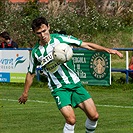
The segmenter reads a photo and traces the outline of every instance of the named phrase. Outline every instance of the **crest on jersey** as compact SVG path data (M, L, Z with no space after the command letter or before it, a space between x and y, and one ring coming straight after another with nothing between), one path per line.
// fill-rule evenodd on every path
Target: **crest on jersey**
M45 67L47 71L52 72L50 73L54 73L58 70L59 64L60 63L58 63L53 60L54 61L52 61L47 64L46 65Z
M41 59L41 66L43 67L44 66L53 60L53 55L51 51L50 53Z
M59 65L60 64L54 61L52 52L49 53L49 54L44 57L41 58L41 67L43 67L48 71L52 73L55 73L58 69Z

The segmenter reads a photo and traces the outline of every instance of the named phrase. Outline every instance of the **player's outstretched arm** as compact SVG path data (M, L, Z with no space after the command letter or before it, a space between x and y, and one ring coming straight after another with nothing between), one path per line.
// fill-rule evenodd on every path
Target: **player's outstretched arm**
M121 59L123 56L123 54L116 50L111 49L107 49L106 53L107 52L111 54L115 54L119 56Z
M28 96L28 92L30 88L31 84L32 86L33 79L35 75L36 74L33 74L27 73L26 77L25 82L24 90L22 94L18 100L19 103L21 104L25 104L26 100L27 102Z
M91 50L103 51L107 52L111 54L115 54L119 56L119 57L123 57L123 54L116 50L110 49L96 44L87 42L82 42L81 47L84 48Z

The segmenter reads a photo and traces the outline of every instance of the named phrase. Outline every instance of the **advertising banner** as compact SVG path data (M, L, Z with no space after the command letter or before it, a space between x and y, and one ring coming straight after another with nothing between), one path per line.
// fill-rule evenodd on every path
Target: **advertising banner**
M29 51L27 50L0 50L0 82L22 82L22 84L25 80L25 78L27 71L29 63Z
M75 68L76 72L80 78L83 84L96 85L102 85L109 86L111 83L111 69L110 65L111 63L110 56L111 55L106 52L102 52L90 51L83 49L74 49L74 56L72 58Z

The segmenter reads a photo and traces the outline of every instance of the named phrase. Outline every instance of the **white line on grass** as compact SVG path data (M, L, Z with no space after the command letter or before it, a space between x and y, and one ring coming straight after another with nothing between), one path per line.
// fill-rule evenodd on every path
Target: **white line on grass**
M56 103L54 102L49 102L45 101L33 100L27 100L30 102L43 103L47 103L45 104L50 103ZM0 99L0 101L5 101L18 102L18 100L8 99Z
M130 108L131 109L132 108L133 110L133 106L125 106L113 105L97 105L96 103L96 106L107 107L108 107L121 108Z
M133 109L133 106L126 106L112 105L102 105L96 104L96 106L107 107L121 108L126 108ZM49 102L45 101L33 100L28 100L29 102L42 103L46 103L44 104L51 103L56 103L54 102ZM18 102L18 100L8 99L0 99L0 101L5 101Z

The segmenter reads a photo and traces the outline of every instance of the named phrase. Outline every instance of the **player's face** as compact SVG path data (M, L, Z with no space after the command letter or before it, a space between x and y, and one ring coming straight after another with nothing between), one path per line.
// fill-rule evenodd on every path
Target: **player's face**
M49 34L50 26L45 26L47 25L43 24L40 26L41 27L36 30L35 31L36 35L39 37L41 44L45 44L49 42L50 38L50 32Z

